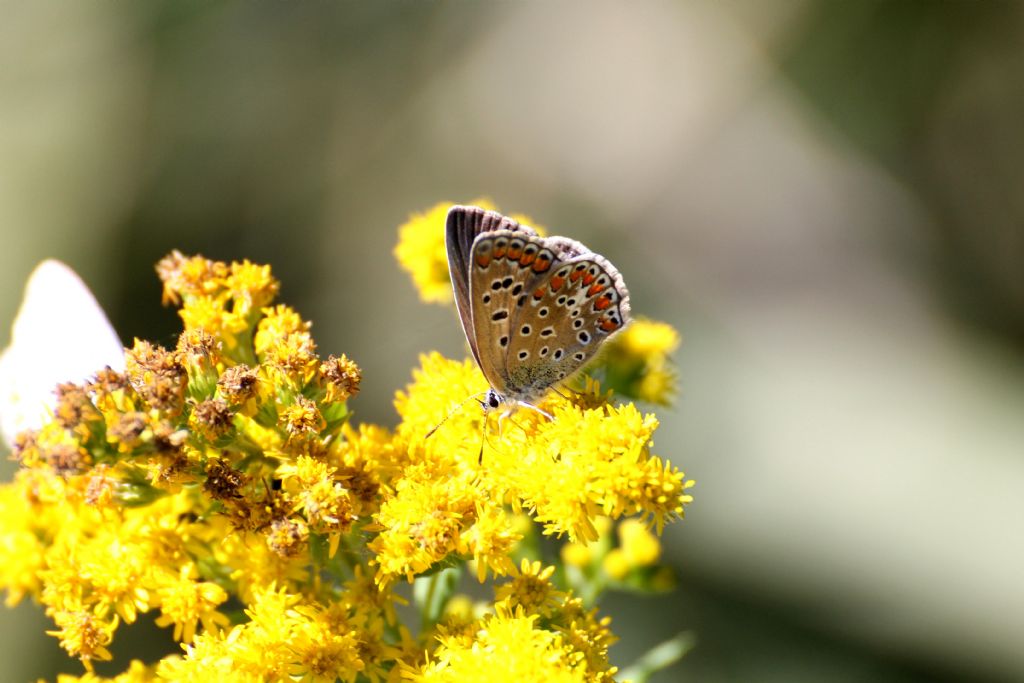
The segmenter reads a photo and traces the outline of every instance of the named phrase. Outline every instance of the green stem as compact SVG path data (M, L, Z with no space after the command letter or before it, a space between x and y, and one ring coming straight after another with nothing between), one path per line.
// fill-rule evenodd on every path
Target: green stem
M421 632L426 632L429 628L433 626L432 614L434 597L438 583L443 572L435 572L430 578L426 597L422 606Z

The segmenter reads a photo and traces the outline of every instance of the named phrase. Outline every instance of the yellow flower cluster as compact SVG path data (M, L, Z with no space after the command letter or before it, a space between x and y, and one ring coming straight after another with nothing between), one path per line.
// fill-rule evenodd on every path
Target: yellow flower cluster
M350 424L347 400L359 392L360 370L347 356L320 358L307 321L290 307L273 303L279 286L267 267L246 262L227 264L174 252L158 265L166 302L179 306L184 329L173 349L138 340L125 353L125 371L100 370L89 383L61 385L52 421L18 437L14 453L23 465L13 482L0 487L0 584L10 605L27 596L43 603L61 645L86 665L87 674L59 680L99 681L91 662L111 659L110 646L119 629L151 611L184 650L149 667L134 661L117 680L363 681L490 680L606 681L617 671L608 662L609 623L538 561L537 532L592 542L605 518L635 517L629 556L657 560L658 546L654 536L691 501L683 473L650 452L657 420L629 404L614 404L595 382L570 399L553 394L540 405L554 420L523 410L499 425L470 407L447 414L467 397L488 388L475 365L428 354L396 401L398 428ZM510 577L484 612L444 611L455 587L440 580L467 566L480 579ZM397 616L395 587L402 579L429 586L416 638ZM411 225L444 218L436 209L402 228L410 235L425 229Z
M678 348L680 341L678 332L667 323L641 318L634 321L624 331L612 338L603 350L600 362L604 369L606 381L618 394L661 405L669 405L675 393L676 377L669 356Z
M567 682L612 681L617 668L608 663L608 648L617 640L608 627L611 619L598 617L595 610L585 608L580 599L555 589L551 582L555 567L523 560L519 569L513 568L511 580L497 587L493 609L476 619L454 612L438 626L438 647L420 664L402 667L403 678L418 682L476 682L563 681Z

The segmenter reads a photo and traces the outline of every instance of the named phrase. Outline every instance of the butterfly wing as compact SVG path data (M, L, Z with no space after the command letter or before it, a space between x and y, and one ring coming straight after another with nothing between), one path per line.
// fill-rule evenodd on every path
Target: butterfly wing
M619 273L606 259L590 252L580 243L561 237L544 238L539 236L500 230L477 236L472 247L469 284L472 327L478 346L478 361L491 386L504 395L526 401L539 397L547 388L575 372L596 352L602 341L624 325L629 317L628 293Z
M629 296L621 275L607 259L588 251L580 243L573 243L578 249L577 255L557 264L543 277L531 284L531 295L512 324L515 334L508 350L506 363L510 382L524 396L539 397L549 387L570 377L591 359L605 341L626 325L630 318Z
M497 213L473 206L465 206L455 205L449 210L446 222L446 249L456 305L465 335L478 365L482 366L477 337L474 332L470 294L470 272L471 254L475 238L483 233L501 230L529 235L536 235L533 230Z
M81 382L106 365L118 370L124 367L123 347L106 316L85 284L69 267L57 261L48 260L38 266L28 280L24 298L13 325L11 345L0 354L0 433L9 445L18 431L41 426L55 404L54 389L59 382Z

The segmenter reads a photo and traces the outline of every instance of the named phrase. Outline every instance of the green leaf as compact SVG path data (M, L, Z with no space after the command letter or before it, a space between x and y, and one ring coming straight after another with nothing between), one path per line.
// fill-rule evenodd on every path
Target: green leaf
M663 670L676 663L696 645L696 638L693 632L688 631L679 633L675 637L656 646L640 657L631 665L620 672L618 677L624 680L630 680L636 683L646 683L654 673Z

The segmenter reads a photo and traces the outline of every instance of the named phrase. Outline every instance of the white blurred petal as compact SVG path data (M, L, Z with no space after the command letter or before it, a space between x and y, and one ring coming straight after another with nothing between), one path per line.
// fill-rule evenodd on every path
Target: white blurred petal
M36 267L27 283L24 298L13 325L10 345L0 355L0 432L8 446L19 431L30 428L38 428L52 411L55 404L54 387L61 382L83 382L106 365L120 371L124 368L123 346L106 316L85 284L67 265L54 260L46 260Z

